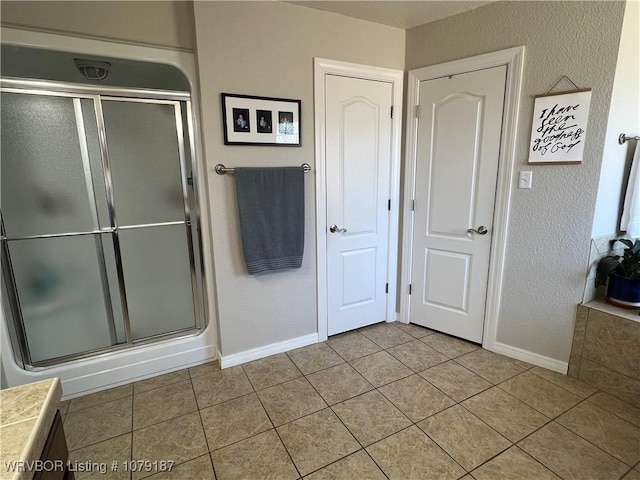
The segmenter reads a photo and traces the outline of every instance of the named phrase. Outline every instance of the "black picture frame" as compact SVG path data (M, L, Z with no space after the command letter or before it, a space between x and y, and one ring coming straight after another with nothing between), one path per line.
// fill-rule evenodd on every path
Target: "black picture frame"
M221 93L224 145L257 146L301 146L301 100L225 93Z

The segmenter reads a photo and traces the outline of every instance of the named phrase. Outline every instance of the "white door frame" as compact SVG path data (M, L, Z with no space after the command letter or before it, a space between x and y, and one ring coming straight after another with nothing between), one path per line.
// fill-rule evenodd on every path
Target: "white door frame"
M413 217L411 208L414 192L417 155L417 122L416 111L419 100L419 82L503 65L507 65L504 111L498 171L493 229L483 335L483 347L493 351L496 340L506 249L510 203L513 186L516 138L525 47L521 46L413 70L409 72L408 83L406 133L405 187L402 241L403 247L402 261L400 322L409 323L410 307L409 287L411 276L411 267L413 243Z
M316 265L317 275L317 292L318 342L326 341L328 334L328 324L327 255L326 231L327 227L326 208L326 163L325 140L325 74L332 74L369 80L385 81L392 84L393 92L393 111L392 126L390 188L391 208L389 220L387 274L389 287L387 297L387 322L394 321L396 317L396 308L398 241L398 228L400 193L400 167L401 147L403 71L323 59L315 57L314 62L315 147L316 175L316 235L317 257Z

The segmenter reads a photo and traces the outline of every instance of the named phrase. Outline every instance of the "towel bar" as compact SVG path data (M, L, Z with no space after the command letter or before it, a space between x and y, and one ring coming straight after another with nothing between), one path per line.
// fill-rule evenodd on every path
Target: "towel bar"
M235 173L235 168L230 167L226 167L222 164L217 164L214 168L215 171L218 175L233 174ZM310 165L306 163L302 163L301 167L305 173L309 173L312 169Z
M636 140L636 141L640 140L640 136L626 136L626 134L622 133L619 135L618 142L621 145L628 141L632 140Z

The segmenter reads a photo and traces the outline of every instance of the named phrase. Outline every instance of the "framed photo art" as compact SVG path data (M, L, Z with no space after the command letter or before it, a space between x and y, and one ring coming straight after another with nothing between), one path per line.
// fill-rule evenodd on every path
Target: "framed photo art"
M301 125L300 119L301 111L301 101L299 100L221 93L224 137L224 145L297 146L301 145L300 137Z

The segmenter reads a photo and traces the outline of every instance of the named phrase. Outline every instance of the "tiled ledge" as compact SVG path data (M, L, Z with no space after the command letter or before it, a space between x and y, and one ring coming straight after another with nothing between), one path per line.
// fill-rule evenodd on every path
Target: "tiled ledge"
M632 405L640 407L640 352L637 347L640 343L640 323L636 310L627 310L610 305L602 301L594 301L584 305L578 305L574 330L573 341L569 364L568 375L590 384Z
M637 322L640 322L640 308L633 309L629 309L618 307L609 303L604 299L595 299L583 305L588 308L589 308L621 317L630 320Z

